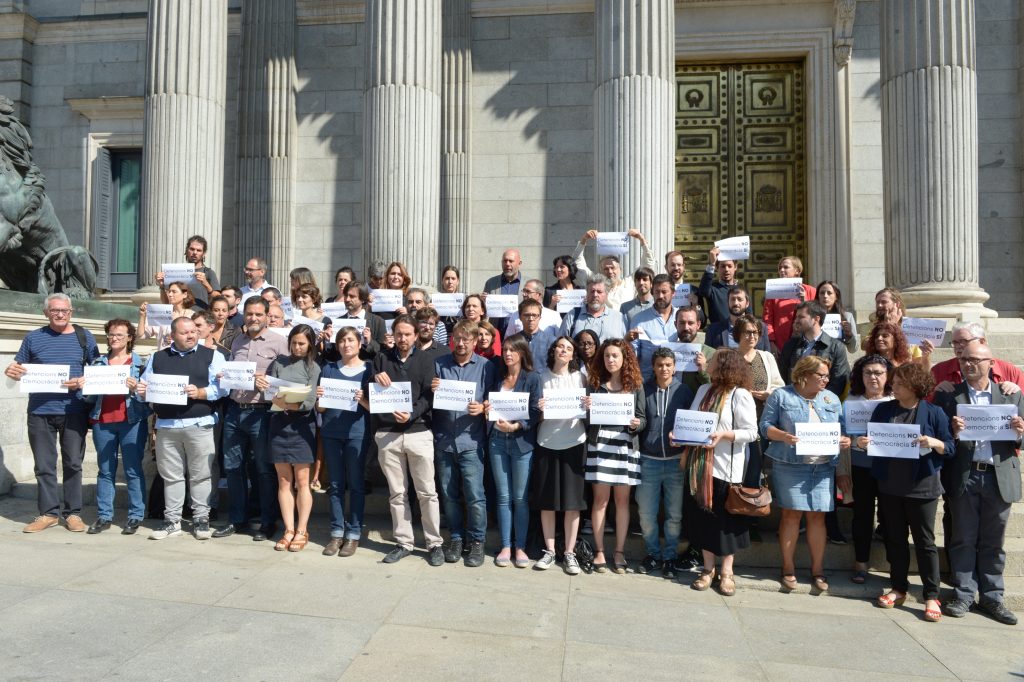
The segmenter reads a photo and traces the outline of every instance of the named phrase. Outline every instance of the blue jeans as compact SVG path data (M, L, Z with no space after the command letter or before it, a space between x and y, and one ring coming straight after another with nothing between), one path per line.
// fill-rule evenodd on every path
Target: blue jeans
M678 459L660 459L641 456L641 482L637 488L636 495L642 534L647 554L663 560L674 560L677 555L677 547L681 531L684 479L684 475ZM658 512L663 501L665 510L664 533L664 545L660 544L660 530L658 524Z
M489 457L496 490L497 504L497 516L502 548L512 546L512 532L514 527L515 535L515 546L519 549L525 550L529 518L529 508L526 497L533 455L532 450L524 452L520 451L519 439L507 435L495 429L489 440Z
M128 518L140 521L145 518L145 480L143 468L143 460L148 434L148 422L144 419L134 423L126 422L95 424L92 427L94 445L97 452L98 470L96 494L97 513L98 519L109 521L113 519L114 513L115 480L118 464L118 451L120 450L122 458L129 499Z
M436 454L441 466L441 480L444 497L444 507L452 540L467 537L471 541L485 542L487 516L484 486L484 450L482 446L471 450L457 451L438 450ZM463 503L465 503L468 519L464 519ZM468 520L468 529L464 524L464 520Z
M268 409L241 410L238 404L232 402L228 409L223 431L224 445L224 474L228 480L229 503L229 521L236 526L246 524L247 518L248 496L258 495L260 510L261 526L268 527L274 526L280 513L277 498L277 479L274 467L270 460L269 443L269 423L270 413ZM258 474L255 490L248 490L246 469L250 461L254 463Z
M360 540L365 506L365 472L366 458L369 441L369 433L365 432L361 437L340 439L324 436L322 439L324 456L329 478L328 494L330 502L331 526L331 537L355 540ZM349 493L348 515L345 512L345 497L346 487Z

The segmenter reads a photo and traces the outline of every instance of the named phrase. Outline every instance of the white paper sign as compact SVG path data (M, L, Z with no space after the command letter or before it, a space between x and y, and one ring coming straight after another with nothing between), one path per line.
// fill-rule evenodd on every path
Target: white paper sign
M332 318L332 322L335 329L339 330L343 327L354 327L362 340L363 331L366 327L366 323L365 319L357 318Z
M588 415L582 405L582 400L586 395L585 388L549 389L545 388L543 392L545 403L543 414L545 419L579 419L584 418Z
M560 298L556 306L556 312L561 313L569 312L584 305L586 294L586 289L568 289L558 291L557 294Z
M774 278L765 280L765 300L776 299L790 299L799 298L799 293L803 286L803 282L801 278Z
M824 322L822 325L822 331L834 339L842 340L842 328L841 324L842 320L840 314L826 314Z
M434 397L432 405L433 409L461 412L467 412L468 404L475 399L477 384L474 382L440 379L438 387L434 392Z
M703 444L707 443L711 435L715 431L719 417L716 413L693 410L677 409L675 416L672 434L674 444Z
M130 366L116 366L99 365L95 366L85 366L84 371L85 382L82 391L83 395L125 395L129 393L126 382L130 374Z
M529 419L529 402L530 394L526 392L492 392L487 395L490 406L488 414L489 421L495 421L499 419L510 422Z
M187 405L188 399L186 388L189 383L189 376L183 375L151 374L146 385L145 400L151 403L175 405Z
M255 362L233 361L223 362L222 371L222 375L219 381L220 388L227 390L236 389L250 391L255 390L255 377L257 365Z
M373 312L392 312L403 306L403 298L402 291L397 289L370 289L371 301L371 308Z
M386 388L377 383L369 383L369 395L370 413L375 414L389 414L393 412L401 412L412 413L411 382L393 382L390 386Z
M936 347L941 346L945 337L946 321L942 319L918 318L912 318L904 317L901 325L908 344L920 345L923 340L928 340Z
M846 431L847 435L867 435L868 423L876 407L881 404L892 399L890 398L882 398L884 399L866 400L850 400L845 403L843 407L844 411Z
M318 399L320 408L336 409L353 412L358 411L358 403L355 396L362 389L361 382L330 378L320 378L320 385L324 390L324 395Z
M696 343L689 343L673 342L660 340L649 342L655 346L664 346L670 349L674 352L676 360L675 372L686 372L699 371L696 361L696 356L702 352L702 344Z
M900 424L869 422L867 435L869 439L867 451L867 456L891 457L909 459L918 459L921 455L921 449L917 441L920 436L920 426L916 424Z
M591 397L591 405L589 418L590 424L607 425L619 425L628 426L635 415L634 406L634 395L628 394L593 393Z
M172 322L172 304L160 304L148 303L146 309L147 326L156 327L169 327Z
M465 294L461 293L438 293L431 296L431 305L437 312L439 316L446 317L462 317L462 306L465 299Z
M283 297L280 303L285 320L293 320L296 315L296 310L292 300L288 297Z
M598 255L617 255L628 254L629 250L629 236L627 232L602 232L597 234L597 241L596 246Z
M343 302L334 301L336 302L323 303L320 308L324 315L331 318L333 322L349 314L348 313L347 308Z
M286 327L267 327L266 331L276 334L285 338L289 337L292 328Z
M68 389L61 386L62 382L70 381L70 365L61 365L24 363L20 365L27 371L19 381L19 393L68 393Z
M165 287L175 282L183 282L189 286L195 279L195 265L191 263L164 263L161 267L164 277L164 283Z
M317 321L300 315L295 315L292 319L293 328L301 324L305 324L311 327L316 335L318 335L324 330L324 325L321 321Z
M393 333L394 318L390 320L384 320L385 324L386 334L390 335L394 334Z
M795 423L795 434L799 440L795 447L797 456L819 456L838 455L840 450L839 441L841 435L839 423Z
M505 317L518 314L519 299L517 295L489 294L486 299L487 316L494 318Z
M717 261L733 260L733 261L749 259L750 253L750 236L738 236L716 241L715 245L719 250Z
M1010 422L1018 413L1015 405L975 405L957 404L957 416L962 417L966 426L958 435L958 440L979 441L1016 441L1019 437L1016 431L1010 426Z
M686 283L680 283L676 288L671 303L672 307L675 308L683 307L691 305L690 297L692 293L692 288L690 284Z

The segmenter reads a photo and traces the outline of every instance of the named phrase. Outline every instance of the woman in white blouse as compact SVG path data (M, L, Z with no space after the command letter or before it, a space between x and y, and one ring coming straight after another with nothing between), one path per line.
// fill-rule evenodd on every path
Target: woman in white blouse
M752 375L751 393L754 398L759 422L766 400L774 391L785 386L774 355L769 352L757 349L761 333L761 325L759 320L749 314L743 314L738 317L733 326L732 337L737 342L739 352L750 367ZM749 445L748 460L744 484L749 487L756 487L760 484L762 468L762 445L759 438Z

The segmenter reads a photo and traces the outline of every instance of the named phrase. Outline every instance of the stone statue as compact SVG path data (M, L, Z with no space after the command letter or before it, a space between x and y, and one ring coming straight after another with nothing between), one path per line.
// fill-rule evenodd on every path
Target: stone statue
M64 230L45 191L45 178L32 158L32 142L29 133L15 115L13 101L0 95L0 277L8 288L19 291L42 294L62 292L76 299L92 298L98 267L96 260L84 247L70 245Z

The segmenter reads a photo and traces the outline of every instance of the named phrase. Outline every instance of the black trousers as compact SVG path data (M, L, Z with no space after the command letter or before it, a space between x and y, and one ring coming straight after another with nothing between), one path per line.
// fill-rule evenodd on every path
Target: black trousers
M938 552L935 542L934 524L938 499L922 499L893 496L882 493L879 497L879 504L882 511L892 589L905 594L909 588L908 578L910 559L909 545L906 539L909 530L914 542L919 574L922 580L924 600L939 598L939 563Z
M61 415L27 415L28 438L34 461L34 467L37 484L37 499L39 515L59 516L80 515L82 510L82 465L84 456L86 435L88 428L88 414L84 412ZM62 489L58 488L57 475L58 457L62 467ZM63 509L61 505L61 492L63 497ZM60 445L60 451L58 456L58 440Z
M853 507L852 532L855 551L855 561L866 564L870 559L870 554L875 513L875 503L878 496L878 488L877 481L872 475L870 469L866 467L852 466L851 470L853 486Z

